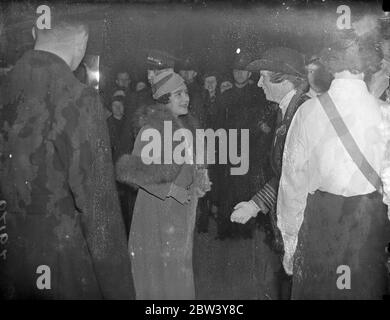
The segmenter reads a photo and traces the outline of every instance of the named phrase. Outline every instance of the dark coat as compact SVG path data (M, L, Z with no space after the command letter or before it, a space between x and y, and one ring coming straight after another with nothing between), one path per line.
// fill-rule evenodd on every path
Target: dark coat
M205 129L209 128L216 129L218 124L217 119L219 111L219 107L220 107L219 103L220 96L219 91L216 91L216 95L211 98L209 92L205 89L203 89L201 94L203 106L200 110L200 114L197 118L200 122L201 127Z
M97 298L128 299L134 296L126 239L115 186L108 132L100 99L95 90L80 83L63 60L56 55L43 51L33 50L24 54L10 74L6 89L2 97L0 122L1 190L8 204L8 213L6 223L8 239L6 260L0 262L1 295L6 298L83 299ZM51 290L39 290L36 285L38 268L41 264L51 268Z
M249 84L242 88L238 88L235 86L221 94L219 101L217 126L226 130L233 129L237 129L238 136L237 137L238 146L240 146L241 136L240 129L249 129L249 171L243 175L230 175L230 169L234 166L230 164L224 165L219 165L217 170L221 178L218 182L223 185L217 188L219 193L218 200L218 229L220 238L231 237L250 237L255 226L251 223L244 225L231 223L230 218L231 213L235 205L242 201L246 201L249 195L254 192L251 188L253 188L252 178L263 164L256 162L254 157L257 153L253 152L253 146L257 142L253 139L258 138L254 134L258 129L258 124L256 120L261 118L259 115L267 103L263 91L254 85ZM258 150L262 153L266 153L266 150ZM237 154L241 154L240 147ZM259 143L259 149L262 145Z
M141 107L145 107L153 104L156 102L153 99L151 90L148 86L140 91L134 93L132 97L131 104L127 106L125 114L124 113L123 123L121 127L120 135L116 143L116 147L114 153L114 157L115 161L120 157L125 154L130 154L133 149L135 139L140 129L136 114Z
M145 164L141 159L142 148L148 143L141 141L142 132L150 128L157 129L163 139L164 128L163 130L164 121L172 122L174 131L180 128L186 128L194 130L194 120L189 116L182 116L176 119L163 105L155 105L141 109L138 114L139 124L142 128L137 137L132 154L125 154L116 162L117 176L119 181L139 186L138 196L135 205L129 240L129 248L132 260L133 274L137 299L194 299L194 290L192 260L193 234L198 197L196 191L197 186L201 186L198 166L187 164L179 165L174 163L170 164ZM189 196L190 202L184 203Z
M288 133L289 127L296 112L303 103L310 98L306 95L308 88L307 82L303 82L300 86L297 87L296 92L290 101L284 116L283 115L281 110L279 109L276 117L276 121L273 139L270 154L270 175L271 177L265 185L260 186L259 191L251 198L261 207L259 200L267 206L270 212L269 217L273 232L275 248L279 251L283 251L283 242L279 228L277 227L276 210L276 202L282 168L283 150L284 152L285 141Z
M222 186L222 182L220 179L224 176L219 170L218 172L219 166L216 162L216 164L209 164L208 167L210 177L213 184L213 188L205 197L200 200L198 210L198 229L205 231L208 227L208 220L211 213L211 206L216 204L218 201L219 192L218 189ZM202 89L202 100L203 104L201 108L198 109L197 119L199 119L200 127L205 130L210 129L218 130L217 125L218 107L219 109L218 101L220 96L218 92L212 99L209 93L206 89ZM216 147L215 158L218 159L218 149Z
M121 134L125 120L124 118L120 119L121 120L116 119L112 114L107 120L107 124L109 133L111 149L112 151L112 155L114 163L117 160L116 157L118 155L119 143L120 142Z
M188 84L186 84L187 86L189 96L190 100L190 111L194 116L194 117L200 121L201 126L203 126L204 112L204 98L202 93L203 89L198 83L195 79L192 83Z
M377 192L347 197L317 190L314 194L308 194L303 223L299 231L297 248L294 257L294 261L292 281L292 300L379 300L389 293L388 283L389 279L388 271L386 267L387 255L383 247L390 241L390 224L387 215L387 208L383 203L383 196ZM346 289L338 288L340 283L347 284L348 275L350 275L350 287ZM339 270L341 265L350 269L348 273Z

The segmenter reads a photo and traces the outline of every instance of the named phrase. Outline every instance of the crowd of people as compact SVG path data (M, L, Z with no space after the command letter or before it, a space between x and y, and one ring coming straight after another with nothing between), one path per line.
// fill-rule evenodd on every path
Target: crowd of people
M250 238L256 227L266 236L263 244L281 258L271 266L280 277L279 299L380 299L388 290L385 247L390 240L390 218L387 214L390 163L388 147L390 34L381 32L380 49L376 44L377 39L361 38L351 30L340 32L335 41L314 56L306 57L295 49L284 47L270 47L258 57L245 48L234 54L234 62L228 73L221 73L210 65L201 66L190 53L179 58L160 50L149 50L144 80L132 84L132 75L125 69L117 70L114 89L102 101L97 90L81 83L74 74L85 53L89 28L83 23L61 20L50 30L34 29L35 46L20 59L9 74L2 91L0 139L1 173L1 196L7 201L7 256L0 268L1 295L9 299L28 298L196 299L192 259L194 232L208 233L211 220L217 225L217 240ZM196 135L196 129L249 129L249 171L243 175L231 175L232 163L210 164L162 162L162 155L175 149L162 144L160 156L153 154L153 162L146 161L144 151L149 141L145 139L150 129L156 130L164 142L167 134L164 128L166 122L171 123L173 130L186 129ZM52 274L51 291L40 290L35 286L38 265L50 266ZM343 265L351 269L351 289L343 290L338 287L339 267ZM173 142L173 147L183 144L183 152L195 156L195 147L186 138Z

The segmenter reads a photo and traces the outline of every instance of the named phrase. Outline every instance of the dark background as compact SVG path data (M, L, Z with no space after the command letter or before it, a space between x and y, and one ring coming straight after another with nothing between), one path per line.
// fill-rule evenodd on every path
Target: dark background
M255 56L260 55L264 48L277 45L282 45L292 47L309 56L319 51L330 40L337 29L336 22L339 15L336 11L338 5L345 4L351 6L352 22L357 21L367 14L383 15L382 1L332 1L328 0L250 1L166 1L162 0L136 1L86 1L80 2L62 0L54 2L34 1L10 1L1 3L0 30L0 58L3 65L12 64L28 49L32 48L33 42L31 29L37 18L36 8L43 3L50 6L53 20L59 15L73 15L89 21L91 29L87 53L100 55L101 88L110 87L115 70L120 68L129 70L133 79L142 79L145 75L145 56L147 50L153 48L165 50L179 57L191 52L203 68L214 67L223 71L228 70L231 65L235 49L239 47Z

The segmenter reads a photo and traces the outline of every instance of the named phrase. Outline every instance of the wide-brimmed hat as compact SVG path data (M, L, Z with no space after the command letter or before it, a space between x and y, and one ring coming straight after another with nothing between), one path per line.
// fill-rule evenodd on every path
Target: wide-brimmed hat
M297 76L304 77L305 75L305 61L303 55L297 51L289 48L283 47L276 47L268 50L264 52L261 59L255 60L248 64L245 69L252 72L263 70L278 72L285 74L289 74Z

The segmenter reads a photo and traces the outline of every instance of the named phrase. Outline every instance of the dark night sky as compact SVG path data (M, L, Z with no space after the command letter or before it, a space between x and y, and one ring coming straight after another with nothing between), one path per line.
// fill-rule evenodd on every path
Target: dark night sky
M372 14L378 16L382 14L380 1L363 2L349 1L314 1L298 0L278 1L241 1L237 2L207 1L173 1L111 2L99 1L79 3L60 1L51 4L53 19L59 14L70 14L77 15L89 21L92 30L87 51L101 56L101 70L107 74L119 65L123 65L139 77L144 74L144 50L150 48L163 49L180 56L183 52L191 52L198 58L202 65L213 65L222 69L230 65L236 47L244 48L257 57L267 47L278 45L290 46L308 55L318 52L327 42L337 29L336 22L339 15L335 10L339 4L348 4L351 9L353 23L365 16ZM35 12L36 6L45 2L30 2L2 5L6 28L2 35L1 55L11 62L32 46L31 28L37 16Z

